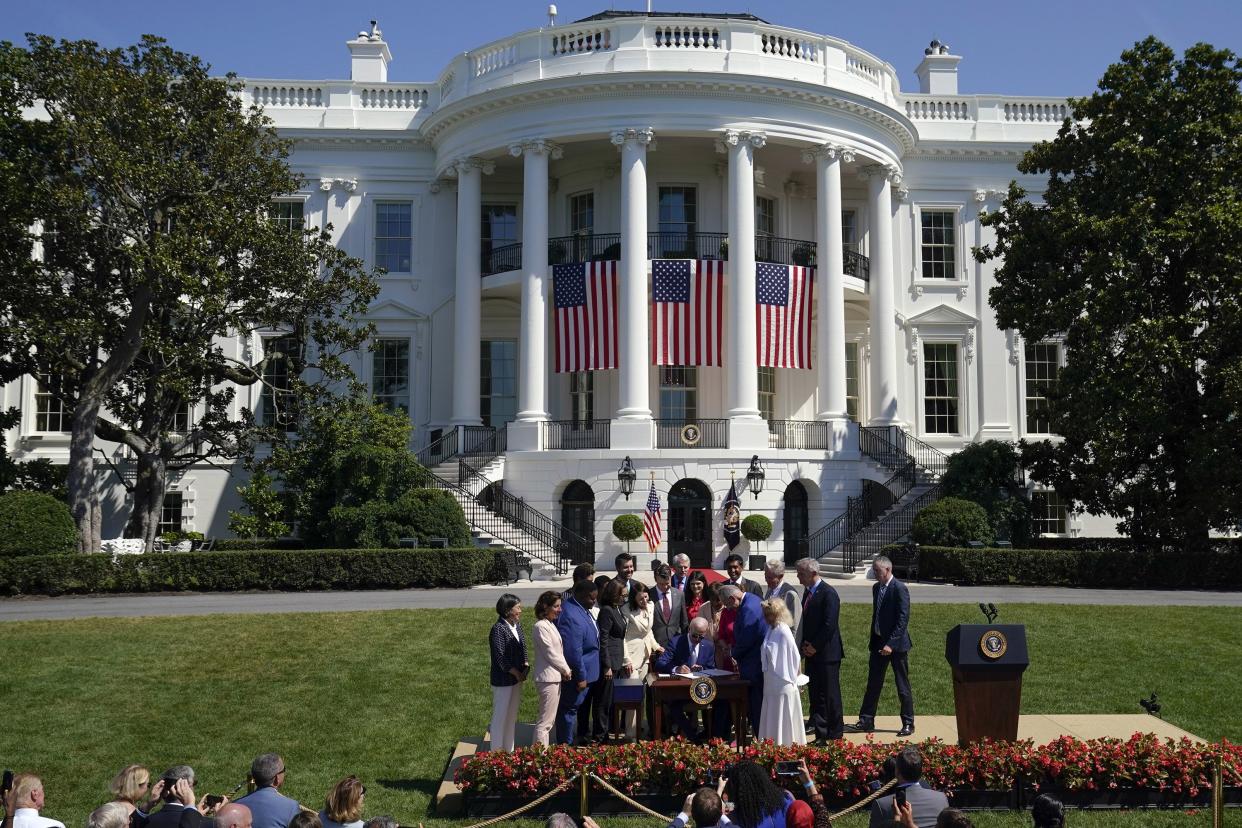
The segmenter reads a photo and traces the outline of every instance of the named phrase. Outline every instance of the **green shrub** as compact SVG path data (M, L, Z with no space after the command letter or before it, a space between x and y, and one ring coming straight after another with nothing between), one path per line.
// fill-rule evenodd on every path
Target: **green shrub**
M617 539L628 543L643 535L644 526L642 520L637 515L629 514L623 514L614 519L612 527L613 534Z
M963 546L969 541L980 541L988 545L994 540L988 513L976 503L959 498L947 497L941 499L922 510L915 519L912 530L912 537L915 542L924 545L949 546Z
M0 556L61 554L75 551L77 535L75 523L67 505L47 494L24 491L11 491L0 496Z
M336 506L328 512L333 530L332 541L341 548L395 548L401 538L417 537L419 545L425 545L432 538L446 538L450 546L465 546L471 543L469 528L460 505L449 492L433 489L413 489L403 494L395 502L371 501L358 506Z
M286 550L301 550L307 548L304 539L289 537L280 537L278 538L253 540L248 538L224 538L216 540L213 548L217 551Z
M752 514L743 519L740 529L742 535L750 541L755 542L765 541L771 535L773 528L772 522L765 516L757 514Z
M209 552L205 553L156 553L133 555L56 555L0 558L0 594L57 595L64 594L120 592L276 590L303 591L335 589L460 588L501 579L506 571L502 553L472 547L457 549L389 549Z

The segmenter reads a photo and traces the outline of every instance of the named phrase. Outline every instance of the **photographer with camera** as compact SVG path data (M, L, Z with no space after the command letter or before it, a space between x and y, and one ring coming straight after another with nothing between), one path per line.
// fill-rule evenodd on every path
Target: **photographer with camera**
M228 802L227 796L205 795L197 800L194 789L196 782L195 771L189 765L178 765L165 771L155 789L160 791L160 800L164 803L160 809L149 815L137 810L132 814L130 824L132 828L211 828L210 818L219 807Z
M692 817L696 828L711 828L730 825L730 820L724 812L724 803L722 798L727 782L727 774L722 774L715 789L708 786L701 787L695 792L687 796L681 811L668 826L668 828L685 828Z
M919 749L909 744L896 757L895 769L898 782L895 793L876 799L871 806L870 827L875 828L891 825L902 818L902 812L907 805L911 812L910 817L918 828L935 828L939 814L950 806L944 793L919 785L922 776L923 760Z

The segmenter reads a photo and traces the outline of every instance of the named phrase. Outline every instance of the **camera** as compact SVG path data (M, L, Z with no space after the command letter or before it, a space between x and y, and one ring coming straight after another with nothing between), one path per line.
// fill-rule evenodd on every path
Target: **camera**
M14 772L8 768L3 771L3 779L0 783L0 803L2 803L3 799L12 789L14 781Z
M226 798L222 795L210 794L205 797L204 804L205 807L212 808L218 807Z
M801 771L800 763L796 761L779 761L776 765L775 772L777 776L798 776Z
M895 810L899 810L907 804L906 789L903 787L898 787L895 793Z

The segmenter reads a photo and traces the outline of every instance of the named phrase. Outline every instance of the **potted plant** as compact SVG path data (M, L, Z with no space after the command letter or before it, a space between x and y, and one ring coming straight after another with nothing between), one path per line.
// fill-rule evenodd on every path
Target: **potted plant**
M770 536L773 528L771 521L765 516L758 514L747 515L741 524L741 533L749 542L756 543L764 541ZM748 563L751 570L761 570L766 563L765 556L752 554Z
M815 249L810 243L803 242L796 245L791 252L791 258L794 265L805 267L813 266L815 261Z
M204 533L193 531L169 531L162 534L161 539L167 547L179 552L189 552L201 546L204 540Z
M612 531L615 537L626 543L626 551L629 552L629 543L643 535L643 522L637 515L629 514L623 514L614 519Z

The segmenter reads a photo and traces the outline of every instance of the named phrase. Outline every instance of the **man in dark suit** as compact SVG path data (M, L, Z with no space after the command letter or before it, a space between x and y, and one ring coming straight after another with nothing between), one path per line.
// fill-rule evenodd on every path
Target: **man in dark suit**
M689 576L690 564L690 560L689 556L683 553L679 553L673 556L670 564L673 571L672 580L672 587L675 589L684 593Z
M867 732L872 731L879 698L888 668L891 663L899 699L902 726L897 735L902 738L912 735L915 731L913 698L908 673L908 651L913 647L908 632L910 612L910 598L907 586L893 577L891 560L884 556L878 556L873 562L872 568L876 578L873 588L873 606L867 686L855 730Z
M769 627L763 615L761 598L755 594L743 591L734 584L718 587L724 606L736 610L732 656L737 664L740 676L749 682L749 712L751 733L757 732L762 705L763 692L762 653L763 642Z
M652 630L653 636L661 647L667 648L671 640L685 633L689 625L684 594L673 587L671 582L672 574L671 568L666 564L660 564L655 570L655 585L648 590L653 611Z
M797 633L797 639L806 662L805 671L809 679L810 716L808 733L813 729L817 742L841 739L844 731L843 712L840 685L840 666L844 653L839 626L840 599L835 589L820 578L818 562L807 557L797 562L797 576L804 589L802 620Z
M624 597L627 602L637 587L637 582L633 577L636 566L636 560L634 556L626 552L622 552L616 556L614 561L616 572L615 580L622 584Z
M195 793L193 789L196 782L194 770L189 765L179 765L168 769L161 777L163 788L161 795L163 806L144 819L135 819L134 823L149 828L197 828L211 826L211 820L204 817L195 806Z
M729 555L725 561L725 567L728 577L725 583L734 585L743 591L752 594L761 599L763 595L763 588L757 583L744 577L742 573L744 568L744 562L741 556L735 553Z
M588 580L581 580L574 585L572 598L563 602L563 610L555 623L561 635L565 659L571 671L571 678L562 683L556 723L556 742L562 744L574 744L577 733L577 719L579 707L586 698L588 686L600 678L599 630L589 611L595 606L598 590L594 583Z
M904 748L896 757L896 767L897 787L905 791L906 800L911 808L914 822L918 828L935 828L940 812L949 806L946 795L939 791L919 785L923 768L923 761L919 749L911 745ZM895 794L890 794L872 802L869 828L878 828L892 826L899 816L895 810Z
M659 673L691 673L700 669L713 667L715 663L715 655L714 646L709 635L710 627L706 619L697 618L690 622L688 631L672 639L664 651L655 661L655 670ZM680 732L690 738L695 738L698 734L698 729L685 714L686 702L674 702L669 705L672 720L677 726Z

